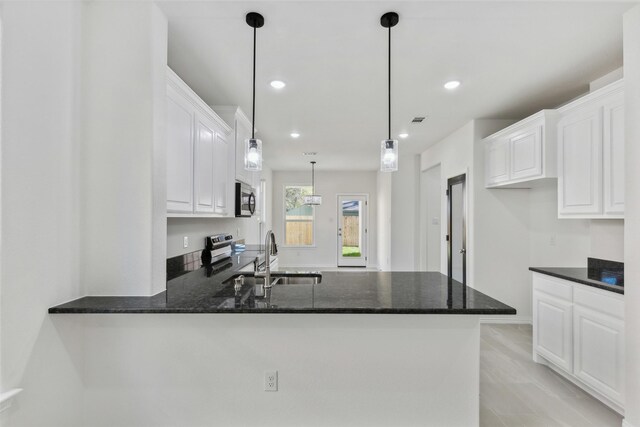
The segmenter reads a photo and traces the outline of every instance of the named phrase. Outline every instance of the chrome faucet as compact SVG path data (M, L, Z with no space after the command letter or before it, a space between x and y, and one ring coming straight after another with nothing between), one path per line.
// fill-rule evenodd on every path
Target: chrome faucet
M255 267L254 277L264 278L264 288L268 289L272 287L271 276L271 267L270 267L272 251L276 254L275 236L272 230L268 230L266 234L265 239L265 266L263 271L259 271L257 262L254 263Z

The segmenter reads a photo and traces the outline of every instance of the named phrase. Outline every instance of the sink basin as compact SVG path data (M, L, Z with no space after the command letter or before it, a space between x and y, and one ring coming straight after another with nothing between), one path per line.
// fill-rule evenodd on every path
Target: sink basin
M272 282L275 282L274 286L284 285L317 284L321 283L322 275L315 272L306 274L302 273L272 272L271 274ZM264 285L264 278L258 277L254 277L252 273L247 274L242 274L244 278L244 285ZM233 284L235 279L241 275L241 274L237 274L222 283L226 284Z

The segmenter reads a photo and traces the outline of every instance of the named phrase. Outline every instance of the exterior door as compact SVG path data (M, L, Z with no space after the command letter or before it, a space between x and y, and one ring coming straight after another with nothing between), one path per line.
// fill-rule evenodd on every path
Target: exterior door
M448 243L448 276L453 279L461 283L466 284L466 173L449 179L447 192L448 198L448 233L447 237Z
M338 267L366 267L367 259L367 209L368 203L366 195L340 195L338 198L338 228L337 232L338 236Z

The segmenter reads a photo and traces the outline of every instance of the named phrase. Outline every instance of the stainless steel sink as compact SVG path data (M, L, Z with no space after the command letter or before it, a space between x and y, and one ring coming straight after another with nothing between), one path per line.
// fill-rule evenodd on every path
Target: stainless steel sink
M272 285L300 285L317 284L321 283L322 277L320 273L315 273L306 275L305 273L299 274L273 272L271 273L272 279ZM250 272L248 275L240 274L235 275L223 282L225 284L233 284L235 279L242 275L244 278L243 284L248 285L255 285L264 286L264 278L252 276Z

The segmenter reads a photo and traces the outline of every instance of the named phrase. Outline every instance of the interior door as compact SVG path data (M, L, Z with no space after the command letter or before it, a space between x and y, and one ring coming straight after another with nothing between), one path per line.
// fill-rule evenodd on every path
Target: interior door
M448 187L447 191L448 199L448 276L461 283L466 284L466 173L458 176L448 179Z
M367 207L368 205L367 196L363 195L339 195L338 200L338 267L366 267L367 259Z

